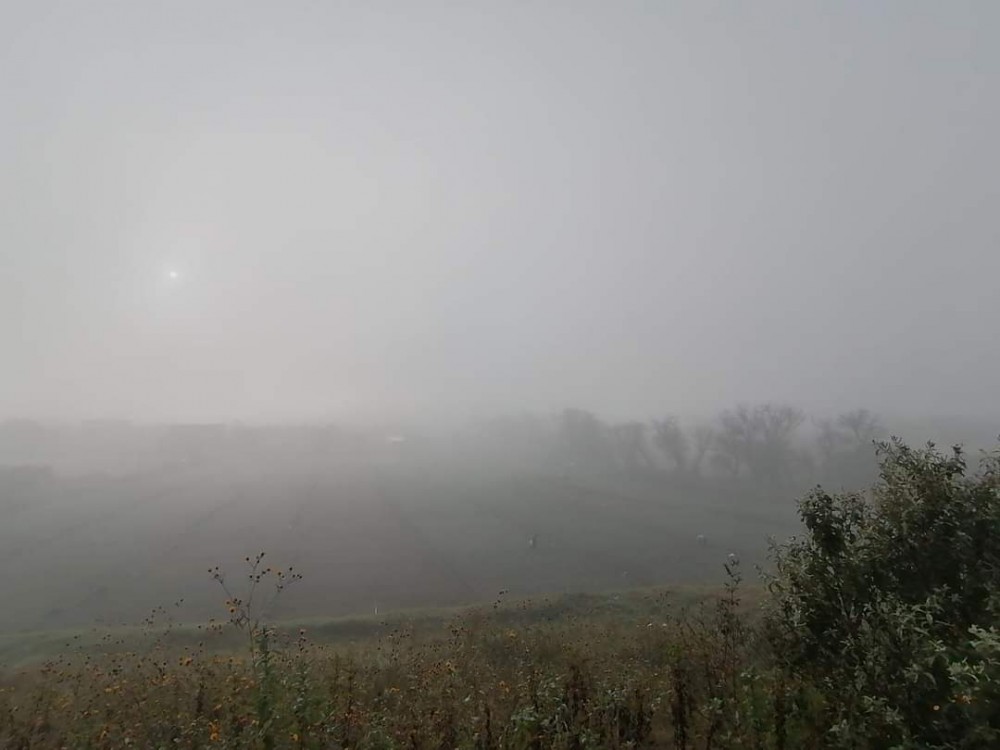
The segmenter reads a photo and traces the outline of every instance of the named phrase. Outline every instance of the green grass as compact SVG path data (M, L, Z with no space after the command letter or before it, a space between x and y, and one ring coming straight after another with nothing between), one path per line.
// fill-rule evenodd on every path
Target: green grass
M692 586L652 587L594 594L588 593L564 594L517 601L499 594L496 601L471 606L401 610L379 615L349 616L331 618L315 617L276 622L273 627L281 634L293 634L306 628L311 642L327 647L363 647L376 642L387 634L404 628L415 637L432 639L446 632L450 623L472 613L488 611L493 622L502 625L523 627L546 623L585 620L591 623L623 621L651 621L695 607L716 597L719 587ZM209 653L219 654L239 652L244 644L235 631L212 628L211 623L170 622L161 616L161 622L144 625L103 628L38 630L0 634L0 674L7 674L71 654L137 651L156 644L179 652L205 642ZM751 602L760 592L751 588L746 594Z

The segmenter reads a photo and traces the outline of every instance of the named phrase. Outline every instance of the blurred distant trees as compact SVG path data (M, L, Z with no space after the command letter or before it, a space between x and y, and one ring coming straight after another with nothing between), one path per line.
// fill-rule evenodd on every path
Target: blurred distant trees
M883 430L877 417L866 409L859 409L841 415L837 421L838 426L846 433L853 444L853 448L861 448L867 451L875 440L879 438Z
M686 472L688 468L691 449L691 444L676 418L672 416L661 420L654 420L652 424L655 444L664 455L670 460L673 470L680 472Z
M580 466L598 470L605 470L613 466L612 441L608 427L592 413L581 409L570 408L563 411L558 418L557 435L565 457L570 466Z
M556 455L563 456L564 466L594 472L613 470L626 473L663 472L697 481L723 477L769 489L802 489L815 482L858 488L872 482L876 468L871 444L885 434L878 417L866 409L857 409L832 418L814 420L807 425L803 411L787 404L766 403L754 405L741 404L721 412L713 421L684 425L678 417L670 415L644 423L633 421L608 425L590 411L568 408L555 417L552 433ZM536 441L531 450L541 449Z
M797 430L804 420L804 414L794 407L776 404L763 404L752 408L744 405L723 412L719 418L719 429L715 442L718 459L716 464L735 476L745 471L754 479L776 485L784 483L793 474L795 466L795 455L793 439Z
M697 476L701 476L705 459L715 444L716 440L716 431L709 425L698 425L693 432L693 451L690 466L691 472Z
M655 464L647 448L646 426L640 422L628 422L613 426L610 433L613 441L615 461L619 468L626 471L634 471L652 468Z
M872 444L888 435L876 414L862 408L806 422L803 411L783 403L765 403L733 406L712 417L688 422L671 413L649 421L606 422L593 412L577 407L550 414L514 414L476 422L466 430L418 443L408 431L405 445L393 443L394 453L415 456L418 446L469 470L553 474L581 473L671 477L689 483L705 482L730 483L726 490L754 487L786 496L818 483L841 490L867 487L877 476ZM321 464L338 457L382 456L399 427L346 428L333 425L257 426L200 423L144 426L112 421L91 421L65 428L23 420L0 421L0 466L44 466L143 467L245 460L310 462ZM971 431L974 440L976 432L963 424L957 438Z
M884 436L885 432L878 418L866 409L858 409L841 415L834 419L824 419L817 422L818 433L816 439L820 478L824 483L852 487L864 486L873 480L876 472L876 464L873 453L873 444Z

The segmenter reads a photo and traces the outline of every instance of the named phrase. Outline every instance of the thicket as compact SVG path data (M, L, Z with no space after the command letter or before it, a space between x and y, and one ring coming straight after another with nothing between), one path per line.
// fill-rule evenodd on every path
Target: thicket
M974 473L959 448L945 454L892 441L878 445L881 479L866 493L829 494L818 488L800 502L803 536L774 547L762 612L743 606L739 560L726 561L727 582L722 595L692 610L655 620L610 622L586 617L511 626L493 609L471 610L455 620L441 638L416 639L404 628L355 650L319 648L303 630L287 635L267 625L265 604L297 579L297 573L268 568L261 557L249 560L248 589L238 594L217 569L212 574L225 587L231 627L246 636L246 655L214 656L201 644L180 651L161 643L144 652L108 649L103 655L69 653L37 670L5 677L0 694L0 748L630 748L1000 748L1000 635L996 628L1000 596L1000 454L986 455Z

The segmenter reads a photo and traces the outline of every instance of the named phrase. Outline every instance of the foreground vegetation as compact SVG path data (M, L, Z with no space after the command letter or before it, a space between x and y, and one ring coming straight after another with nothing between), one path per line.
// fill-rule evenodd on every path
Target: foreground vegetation
M914 450L896 442L880 445L881 479L870 493L834 495L816 489L799 506L806 534L774 549L766 595L749 607L742 602L740 563L731 557L724 592L691 608L651 608L613 617L571 612L559 617L519 616L517 608L501 603L455 615L442 634L400 623L393 630L350 646L319 644L308 630L285 631L267 626L267 603L295 581L296 573L268 568L262 556L250 561L246 589L235 590L220 571L212 571L225 590L230 622L201 630L197 640L162 637L143 650L109 638L104 649L74 649L42 666L5 677L0 695L0 746L14 748L210 747L309 748L598 748L651 747L702 748L993 748L1000 745L1000 635L994 627L1000 607L1000 456L988 456L973 474L960 451ZM212 644L228 632L245 639L239 654L221 655Z

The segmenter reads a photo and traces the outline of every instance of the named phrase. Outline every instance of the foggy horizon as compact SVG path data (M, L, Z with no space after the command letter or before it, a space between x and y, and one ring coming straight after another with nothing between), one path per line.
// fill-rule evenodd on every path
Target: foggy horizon
M388 748L1000 747L1000 404L1000 147L1000 2L923 0L422 2L306 0L6 0L0 17L0 748Z
M814 5L555 3L535 6L404 4L133 3L7 3L0 12L0 194L0 338L6 343L0 419L287 423L377 419L450 420L578 407L617 419L709 413L740 403L787 402L816 414L866 407L882 415L1000 416L994 400L1000 360L994 329L1000 313L997 199L1000 51L994 43L1000 6L989 2Z

